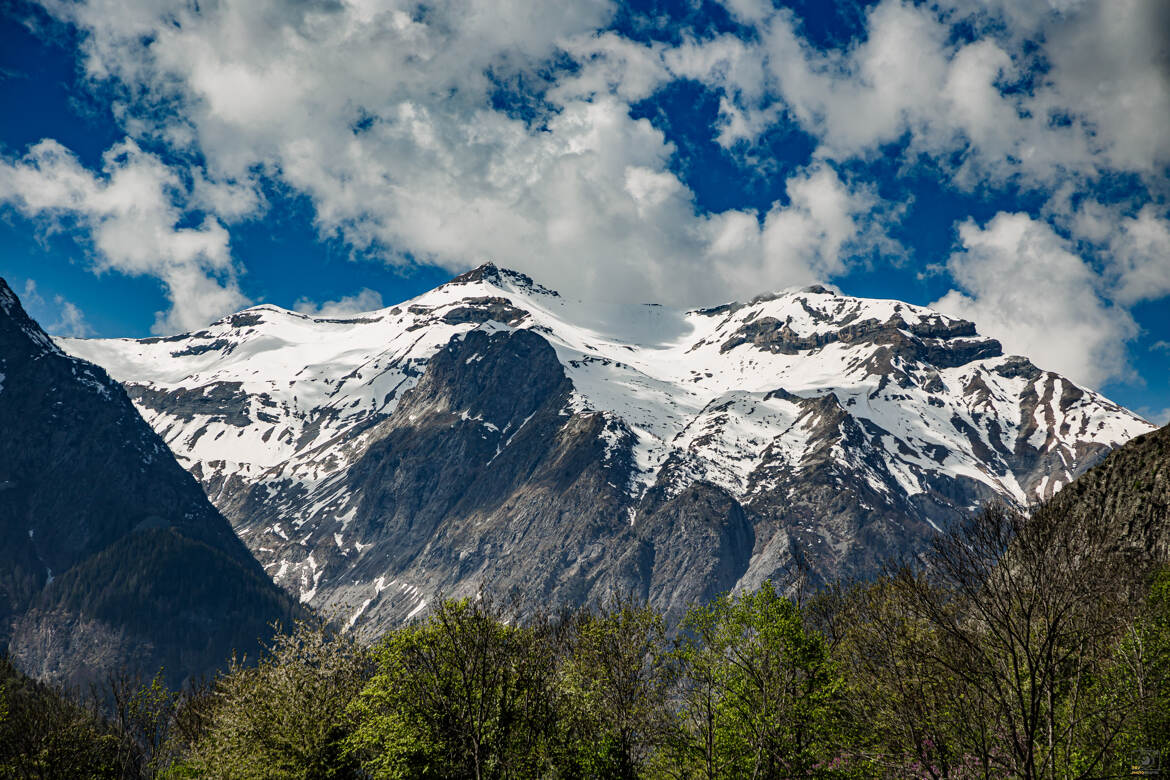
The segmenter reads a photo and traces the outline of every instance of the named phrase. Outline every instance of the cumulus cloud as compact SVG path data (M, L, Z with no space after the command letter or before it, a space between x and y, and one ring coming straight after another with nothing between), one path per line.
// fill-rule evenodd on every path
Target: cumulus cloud
M319 304L307 298L300 298L293 307L296 311L305 314L321 317L335 317L346 316L380 309L384 306L381 294L368 288L363 288L352 296L344 296L336 300L326 301Z
M75 219L93 234L96 268L157 276L175 304L156 324L158 331L191 327L247 302L238 285L225 227L264 212L263 185L273 181L311 199L318 231L393 264L432 263L457 271L490 258L583 297L698 303L754 295L762 290L842 277L872 253L901 254L884 231L900 214L849 172L893 143L905 146L905 166L923 163L966 192L1070 189L1079 195L1035 218L1009 214L960 228L961 248L946 265L956 288L938 302L1041 362L1093 383L1125 374L1124 346L1137 327L1122 307L1170 294L1167 214L1147 192L1132 203L1103 205L1085 196L1105 175L1134 174L1148 188L1162 187L1170 153L1166 4L1161 0L1080 0L1052 3L881 0L865 13L863 35L828 51L811 45L794 13L760 0L724 0L750 36L682 34L676 43L632 41L607 28L616 7L608 0L550 4L538 0L296 3L244 0L194 4L181 0L42 0L52 13L81 30L85 74L114 95L125 131L201 164L179 175L129 141L109 150L101 174L86 172L67 151L47 141L0 168L0 195L31 216ZM705 213L670 165L677 151L655 125L631 116L631 106L679 78L697 81L718 94L719 116L711 137L728 150L749 146L778 124L795 124L815 138L819 148L783 185L784 197L764 208ZM193 225L184 220L185 208L210 215Z
M1106 272L1113 284L1112 297L1118 302L1126 305L1148 300L1158 300L1170 294L1170 220L1158 215L1154 206L1147 204L1134 216L1122 218L1115 222L1116 228L1110 232L1106 249L1109 261Z
M216 218L208 216L196 227L180 227L182 213L172 197L183 188L177 175L154 156L144 152L130 139L118 144L104 154L101 174L96 175L81 165L75 155L53 140L36 143L22 158L0 161L0 202L6 202L26 216L41 220L45 226L75 225L87 233L92 244L94 269L157 277L164 285L172 308L157 315L154 331L164 333L193 329L249 303L238 289L226 229ZM77 317L67 314L63 326L76 328Z
M1094 258L1102 276L1102 285L1108 298L1127 307L1145 301L1158 300L1170 294L1170 210L1151 202L1136 208L1132 201L1105 203L1085 197L1068 187L1061 187L1050 200L1045 209L1046 215L1054 224L1078 243L1084 253Z
M1108 2L1085 0L1043 3L1021 3L1010 0L979 0L975 2L950 0L949 9L1002 39L1018 58L1029 42L1041 41L1046 68L1044 78L1025 105L1038 116L1063 117L1084 126L1091 135L1091 150L1098 163L1104 167L1160 175L1160 167L1170 161L1170 138L1165 131L1165 117L1170 116L1170 52L1166 31L1170 29L1170 6L1163 0L1112 0Z
M886 240L884 235L870 236L864 224L878 206L877 198L864 188L847 186L832 168L822 162L797 172L785 182L789 203L786 207L774 206L760 224L753 213L731 212L710 216L705 225L706 254L713 270L742 290L759 289L756 280L763 278L774 280L777 287L787 287L838 276L846 270L844 258L863 254L871 247Z
M1086 262L1048 224L1023 214L1000 213L982 227L971 220L961 225L959 235L963 250L951 255L946 267L959 286L931 305L942 312L974 321L981 333L999 339L1007 352L1029 355L1040 367L1059 372L1076 381L1095 387L1108 380L1128 376L1124 344L1137 335L1137 325L1125 310L1107 304L1098 294L1099 279Z
M721 138L727 145L750 134L774 115L749 106L761 96L746 84L762 85L761 63L732 38L672 47L634 43L613 33L597 34L613 13L607 1L555 6L533 0L487 5L457 0L426 5L345 2L326 7L255 0L201 4L93 0L49 6L86 32L84 63L89 77L124 89L138 132L180 147L187 144L206 160L206 175L197 176L191 196L228 222L264 208L255 184L260 176L272 175L313 200L319 230L393 263L427 262L458 270L490 258L587 297L702 303L845 272L851 251L881 238L870 213L875 203L864 188L843 181L823 162L795 174L786 186L792 203L775 204L762 214L735 211L698 216L691 191L669 169L674 149L650 122L631 118L630 103L650 95L669 79L697 76L721 80L736 97L726 105ZM527 84L538 98L533 117L497 110L492 98L503 85ZM560 71L555 63L566 56L576 65Z
M799 21L787 10L728 0L729 9L758 32L755 42L738 42L734 68L718 68L693 75L727 94L732 108L761 94L771 96L823 144L821 154L836 158L866 157L885 144L908 139L910 159L923 155L951 174L955 183L969 189L1012 180L1033 187L1048 187L1070 175L1094 177L1105 171L1129 171L1156 178L1170 159L1170 137L1164 131L1164 118L1170 115L1170 54L1164 33L1170 24L1170 7L1160 0L1053 4L1000 2L923 4L884 0L868 11L866 32L860 44L826 52L813 47L801 36ZM768 122L739 121L742 136L767 128ZM959 22L978 33L974 39L953 33ZM703 44L706 49L729 48L719 41Z

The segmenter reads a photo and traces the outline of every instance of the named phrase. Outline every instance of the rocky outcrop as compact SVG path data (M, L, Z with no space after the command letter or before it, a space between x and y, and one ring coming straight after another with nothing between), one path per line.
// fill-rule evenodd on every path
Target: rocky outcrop
M889 347L884 354L896 353L907 361L927 363L937 368L951 368L1002 355L1002 350L997 340L978 338L973 323L962 320L949 320L939 316L909 323L896 314L885 322L869 319L803 335L792 328L789 321L782 322L774 317L762 317L745 322L719 347L722 354L744 344L781 354L794 355L804 351L819 349L834 343L861 343ZM816 321L826 321L819 313L813 313Z
M601 601L617 594L635 594L672 609L733 587L751 555L751 525L736 500L717 488L698 485L645 511L646 520L635 527L629 521L637 502L620 487L629 472L629 448L616 445L606 452L604 414L571 410L571 385L551 345L536 332L473 332L453 340L431 359L422 380L404 395L394 414L370 434L373 442L348 469L337 491L344 505L313 514L283 541L266 532L284 517L271 509L267 486L254 489L232 513L247 520L238 525L245 538L261 537L269 570L306 563L324 575L305 585L329 590L312 602L347 622L366 616L365 631L375 631L419 613L435 595L472 595L482 587L517 596L526 609ZM313 540L332 537L341 541L323 555Z

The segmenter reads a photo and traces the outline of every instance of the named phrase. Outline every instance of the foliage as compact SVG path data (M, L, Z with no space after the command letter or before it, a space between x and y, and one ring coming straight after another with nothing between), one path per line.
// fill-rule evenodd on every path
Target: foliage
M936 542L930 556L931 581L904 570L893 581L910 614L931 626L935 639L929 663L955 683L954 701L965 711L948 719L952 739L986 774L1001 773L1021 778L1094 777L1109 754L1114 736L1123 728L1131 705L1128 695L1093 697L1093 683L1108 672L1111 655L1136 610L1137 586L1130 563L1110 550L1108 536L1042 508L1029 518L995 505ZM1099 734L1094 750L1087 750L1090 734Z
M1170 566L1155 574L1142 611L1127 632L1112 659L1114 663L1108 675L1103 676L1092 693L1096 700L1107 703L1119 697L1128 708L1127 727L1116 734L1112 760L1106 762L1106 773L1126 774L1142 757L1161 764L1164 771L1170 771ZM1104 735L1094 734L1094 742L1101 742Z
M677 653L681 668L680 713L684 726L677 744L678 764L690 774L711 778L782 778L823 777L839 774L844 768L840 758L845 722L841 698L842 684L823 637L808 629L796 604L778 594L768 582L758 592L719 597L711 605L692 608L683 625L685 636Z
M570 761L561 769L571 769L588 777L634 778L644 776L654 767L661 749L673 731L674 719L667 703L676 672L669 656L663 617L646 606L619 599L601 611L582 610L566 621L558 680L558 692Z
M1090 527L1042 509L1028 519L994 507L940 538L925 562L894 569L874 582L827 587L807 601L790 598L766 582L758 591L727 594L691 610L674 638L655 610L627 599L551 617L506 611L485 597L442 602L424 619L388 632L369 649L321 624L298 624L252 666L237 660L217 680L171 692L162 673L148 681L125 675L111 679L82 706L58 689L33 682L0 661L0 778L501 778L1084 778L1126 775L1142 757L1165 761L1170 738L1170 567L1150 578Z
M820 595L815 605L832 624L825 626L832 652L844 676L845 693L842 697L852 729L844 752L855 766L874 776L918 777L937 778L958 776L968 762L950 735L949 724L952 719L972 717L968 700L958 694L953 676L940 669L934 661L938 654L938 637L928 622L913 614L899 598L891 578L883 577L870 584L834 589Z
M228 672L214 684L206 718L205 733L195 744L188 766L202 776L219 778L318 779L355 777L358 769L356 760L343 749L351 727L347 711L350 702L360 691L368 675L367 652L347 636L333 632L324 625L301 622L291 634L279 636L267 655L252 667L234 659Z
M388 634L373 652L376 671L350 710L358 725L348 741L347 755L360 757L367 772L377 778L502 778L536 776L549 762L556 722L552 693L553 658L538 628L511 626L487 600L467 600L443 602L426 621Z
M93 710L77 703L59 689L38 683L20 674L6 658L0 657L0 777L20 780L38 778L136 778L133 765L128 765L122 752L120 735Z

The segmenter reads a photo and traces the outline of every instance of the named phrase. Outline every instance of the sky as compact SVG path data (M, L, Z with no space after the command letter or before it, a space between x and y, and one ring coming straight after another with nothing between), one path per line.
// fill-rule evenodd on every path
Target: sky
M343 313L397 303L487 260L520 270L574 298L700 306L820 281L851 295L900 299L974 321L982 334L1161 423L1170 420L1170 8L1166 0L965 0L848 2L531 0L43 0L0 0L0 272L50 333L80 336L142 336L194 330L226 314L263 301L306 312Z

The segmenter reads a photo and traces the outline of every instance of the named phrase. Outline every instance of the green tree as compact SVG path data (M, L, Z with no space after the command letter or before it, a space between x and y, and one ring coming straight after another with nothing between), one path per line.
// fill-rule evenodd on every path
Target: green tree
M1143 758L1161 763L1164 771L1170 770L1170 567L1155 573L1144 608L1134 621L1112 657L1112 665L1097 681L1090 695L1098 708L1107 709L1123 706L1128 716L1123 730L1119 734L1097 731L1086 734L1080 752L1084 756L1107 755L1103 774L1125 774Z
M955 719L980 718L979 708L959 695L953 677L936 663L938 637L931 624L909 611L890 577L882 576L873 582L833 589L817 597L814 612L829 616L817 622L826 625L831 651L843 675L845 688L842 700L849 713L850 730L845 739L854 767L868 776L942 778L979 775L971 766L971 759L954 742L951 725Z
M367 653L347 635L337 634L322 624L299 623L291 635L278 636L268 653L252 668L234 660L229 671L215 682L205 735L197 742L185 770L205 777L322 780L357 776L357 763L342 750L351 725L346 710L369 676Z
M357 725L347 744L349 755L359 757L366 772L376 778L509 778L537 776L550 766L557 723L551 687L554 665L551 645L538 627L512 625L488 599L443 601L424 622L388 633L373 651L376 672L350 708Z
M1170 771L1170 567L1165 567L1154 578L1145 610L1138 622L1134 634L1134 642L1138 649L1134 678L1137 696L1140 703L1135 715L1136 748L1160 752L1166 771Z
M580 610L564 622L562 661L559 665L557 689L559 697L565 758L562 769L589 777L634 778L652 774L662 757L661 751L673 730L674 718L668 703L674 676L663 617L649 607L619 598L600 610Z
M122 745L121 737L95 710L82 707L58 688L31 680L17 671L7 658L0 657L0 777L18 780L70 780L74 778L117 779L138 777L134 768L126 765L120 752Z
M1132 703L1119 695L1095 696L1099 681L1109 674L1113 652L1137 612L1134 598L1140 576L1103 529L1043 506L1028 517L995 505L935 540L927 559L927 577L905 569L893 579L897 599L912 618L929 626L933 640L917 649L938 676L954 682L954 714L947 719L950 735L981 777L1058 778L1096 777L1112 760L1111 754L1126 726Z
M713 778L790 778L831 776L845 771L841 764L845 719L841 700L842 682L822 636L806 627L797 606L767 583L757 592L721 597L709 605L692 608L683 624L684 637L677 652L682 676L680 712L685 728L675 750L681 772Z

